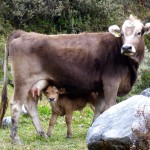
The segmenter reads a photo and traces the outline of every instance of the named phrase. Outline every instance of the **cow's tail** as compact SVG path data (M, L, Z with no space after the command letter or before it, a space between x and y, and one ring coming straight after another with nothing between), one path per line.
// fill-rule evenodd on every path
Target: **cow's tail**
M2 93L1 97L2 95L1 99L0 112L0 126L2 126L2 121L4 116L7 109L8 103L7 90L8 76L8 47L6 44L5 50L4 65L4 77L3 86Z
M7 109L8 103L7 91L8 77L8 62L9 50L9 46L11 42L15 39L19 38L21 35L21 34L25 33L25 31L19 30L17 31L15 31L11 33L10 34L7 40L5 50L4 65L4 79L2 93L0 109L0 128L2 125L2 121L4 116Z

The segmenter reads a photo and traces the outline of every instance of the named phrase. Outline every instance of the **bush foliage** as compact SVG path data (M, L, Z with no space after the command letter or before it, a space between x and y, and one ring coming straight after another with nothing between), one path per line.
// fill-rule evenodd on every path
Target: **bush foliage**
M69 0L14 0L2 0L3 4L3 8L4 10L2 13L3 17L7 20L9 20L13 27L21 29L36 31L44 33L59 33L57 32L66 33L76 33L84 31L98 31L107 30L108 26L113 23L117 21L118 23L118 17L122 18L123 13L122 9L122 5L119 5L112 0L73 0L75 1ZM117 17L115 17L115 14L117 14Z

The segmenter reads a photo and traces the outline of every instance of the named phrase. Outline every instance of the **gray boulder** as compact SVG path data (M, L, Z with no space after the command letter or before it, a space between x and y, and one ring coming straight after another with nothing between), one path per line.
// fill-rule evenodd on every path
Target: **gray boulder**
M149 88L145 89L145 90L141 92L141 95L145 96L150 98L150 88Z
M136 139L137 138L133 133L131 128L137 129L142 128L141 124L141 120L142 120L138 115L139 111L144 109L146 105L147 109L145 109L150 111L150 98L148 98L142 95L136 95L120 103L113 106L100 115L94 122L90 128L89 128L86 139L87 145L89 150L130 150L130 147ZM150 112L146 111L145 113L150 113ZM142 129L143 130L145 131L145 129ZM144 124L143 127L144 128Z

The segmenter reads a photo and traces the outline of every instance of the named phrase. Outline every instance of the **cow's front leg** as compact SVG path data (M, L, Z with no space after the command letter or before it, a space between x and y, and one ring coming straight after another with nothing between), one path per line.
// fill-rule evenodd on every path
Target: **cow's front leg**
M116 99L119 86L120 82L120 78L114 79L115 80L110 80L110 79L106 77L104 78L103 79L103 87L104 93L103 97L102 95L100 95L98 100L95 105L95 110L94 117L93 121L102 113L106 110L112 106L116 104Z
M104 94L105 106L105 110L106 110L112 106L116 104L116 100L119 87L120 82L120 78L119 77L117 78L114 77L114 78L110 80L111 79L107 79L107 78L103 80L103 86Z
M95 121L95 120L99 115L105 111L105 103L104 96L103 95L99 95L98 98L98 99L95 104L95 108L93 121Z
M37 109L38 99L35 100L29 95L27 100L25 104L25 107L30 116L35 127L37 132L39 135L44 137L47 138L47 136L42 127L40 123L40 121L38 115Z
M58 117L58 114L56 113L52 110L52 114L50 118L49 125L47 132L47 135L50 137L53 129Z
M72 137L72 120L73 112L72 111L68 111L68 113L66 110L65 121L66 119L67 129L67 136L65 137L70 138Z

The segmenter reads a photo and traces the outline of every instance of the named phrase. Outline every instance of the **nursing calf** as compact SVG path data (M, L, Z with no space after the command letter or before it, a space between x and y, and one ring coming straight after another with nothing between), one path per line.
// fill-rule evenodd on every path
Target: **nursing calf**
M98 98L98 94L94 92L90 93L85 93L77 94L73 93L69 94L65 93L64 89L58 89L54 86L49 86L46 91L46 95L50 103L52 110L52 114L50 120L48 129L47 134L49 136L51 135L52 131L57 120L58 116L64 116L65 114L65 118L67 126L67 138L73 137L72 136L72 120L73 112L77 110L81 110L85 107L87 103L92 105L95 106L95 104Z
M49 136L51 135L52 131L57 120L58 116L64 116L65 114L65 118L67 126L67 136L65 137L70 138L72 135L72 120L73 112L77 110L81 110L87 105L85 104L90 104L91 108L93 109L95 105L98 98L98 93L94 92L90 93L67 93L66 94L65 89L61 88L59 89L55 87L57 86L48 86L49 82L46 80L41 80L34 84L30 90L30 93L31 95L35 100L39 98L43 92L45 93L51 106L52 115L51 115L48 129L47 134ZM47 88L46 92L43 90Z

